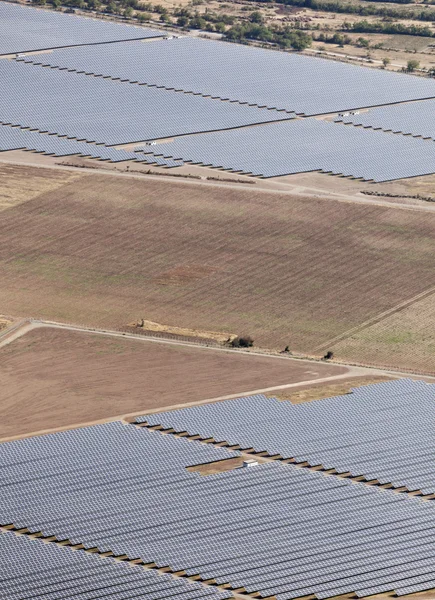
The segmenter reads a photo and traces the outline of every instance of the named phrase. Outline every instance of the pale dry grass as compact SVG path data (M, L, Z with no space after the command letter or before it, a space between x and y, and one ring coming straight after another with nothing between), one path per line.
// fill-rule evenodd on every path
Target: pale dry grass
M16 165L4 163L0 165L0 212L18 205L24 202L31 200L41 194L55 190L65 184L81 177L83 175L58 170L38 168L27 168L24 178L22 168Z
M363 377L351 378L332 384L327 385L323 384L315 384L296 390L285 390L282 392L268 394L268 397L274 397L284 401L289 401L293 404L303 403L343 395L350 394L352 389L367 385L379 383L393 379L386 376L379 376L375 377Z
M381 321L346 338L333 347L335 354L342 360L367 363L374 365L384 365L396 368L407 369L411 368L416 372L435 374L435 330L433 325L435 321L435 293L389 316Z

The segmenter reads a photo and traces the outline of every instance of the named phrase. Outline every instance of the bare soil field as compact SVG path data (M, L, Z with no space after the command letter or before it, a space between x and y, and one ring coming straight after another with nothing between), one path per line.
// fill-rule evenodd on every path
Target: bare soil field
M31 331L0 349L0 436L5 437L100 420L127 414L233 394L240 394L263 388L332 376L347 372L346 368L332 365L254 356L152 342L108 337L43 327Z
M119 328L142 318L171 326L252 335L257 346L308 353L354 327L434 286L435 214L414 211L282 194L154 180L143 180L87 174L77 180L1 213L0 270L3 282L0 288L0 310L4 313L100 327Z

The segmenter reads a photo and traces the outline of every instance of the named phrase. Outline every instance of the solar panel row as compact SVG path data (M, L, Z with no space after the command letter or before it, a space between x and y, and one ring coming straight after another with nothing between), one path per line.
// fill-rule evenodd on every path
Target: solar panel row
M0 524L10 523L78 544L153 563L207 579L214 578L218 584L228 583L234 588L244 586L248 592L258 591L262 597L273 595L282 600L313 594L320 598L356 591L361 595L368 589L391 590L420 586L435 587L435 534L433 527L435 506L429 502L276 462L205 477L185 469L186 465L235 455L225 450L129 425L113 423L7 443L0 445Z
M0 2L0 55L85 44L93 44L124 40L159 37L165 34L161 31L94 19L47 10L32 8L19 4L7 2Z
M405 101L414 99L435 97L435 81L423 78L362 67L306 56L189 37L179 39L161 40L146 44L136 42L93 48L75 48L57 51L45 56L28 57L24 60L133 81L214 97L309 115L336 112L343 110Z
M3 88L8 92L0 96L0 122L34 128L49 132L112 145L181 135L189 133L244 126L261 122L274 121L283 118L279 112L220 101L214 102L202 97L141 86L124 84L105 79L70 73L54 69L38 67L3 59L0 63L0 76Z
M120 162L129 160L166 167L173 167L182 166L182 162L155 156L151 154L147 155L124 151L109 147L81 142L60 137L8 126L0 126L0 152L21 149L31 150L49 155L64 156L79 155L79 156L95 158L101 160L113 162Z
M435 387L424 382L402 380L354 389L351 396L340 396L320 401L296 405L267 398L262 395L146 416L137 420L201 436L262 451L314 465L322 465L327 469L333 468L342 473L349 472L356 476L364 475L368 479L378 479L382 484L391 483L396 487L406 486L410 490L421 490L426 494L435 493L435 480L433 424L435 416Z
M155 153L189 162L268 177L273 177L301 172L322 171L371 180L379 182L433 173L435 169L435 143L428 141L350 127L321 120L304 118L237 130L208 133L196 136L181 137L159 146Z
M379 129L386 131L401 133L405 135L420 136L427 138L435 139L435 124L434 120L435 110L435 100L425 100L427 101L407 103L371 109L366 112L337 117L336 122L342 122L347 124L358 125L367 128Z
M2 585L0 592L0 598L11 600L23 600L23 598L43 598L53 600L62 598L90 600L109 597L118 600L133 598L148 600L165 600L169 598L176 600L194 600L198 599L221 600L231 597L231 593L205 586L200 583L174 578L170 575L147 570L107 558L103 560L99 557L82 552L77 552L61 547L3 531L0 535L0 578Z

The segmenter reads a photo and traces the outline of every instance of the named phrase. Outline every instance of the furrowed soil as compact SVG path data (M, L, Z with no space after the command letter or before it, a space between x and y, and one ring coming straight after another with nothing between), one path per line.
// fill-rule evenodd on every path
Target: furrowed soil
M346 368L332 365L254 356L152 342L141 339L130 340L44 327L34 329L0 349L0 437L14 436L58 427L64 427L127 414L233 394L239 394L273 386L312 380L346 373Z
M76 180L1 213L0 266L0 311L5 314L34 317L99 327L119 328L142 318L167 325L193 329L251 335L258 347L282 349L289 344L290 350L311 354L334 338L434 286L435 214L380 206L214 186L86 174Z

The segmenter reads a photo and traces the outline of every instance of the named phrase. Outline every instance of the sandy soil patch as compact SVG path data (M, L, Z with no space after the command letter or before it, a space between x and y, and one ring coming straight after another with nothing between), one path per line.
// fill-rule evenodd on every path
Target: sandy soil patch
M243 393L262 388L321 378L346 372L346 368L298 361L288 361L275 358L260 357L151 342L113 338L48 328L41 328L33 330L0 349L0 436L4 437L59 427L63 427L126 414L232 394Z
M122 327L145 316L148 320L191 329L251 335L257 347L283 349L288 345L291 351L309 353L332 338L435 285L433 258L435 247L435 215L380 206L362 205L259 191L175 183L88 174L78 180L3 212L1 219L0 262L1 273L0 310L4 313L109 328ZM194 267L195 277L168 277L168 273L186 273Z
M141 320L128 325L137 331L154 332L165 334L169 334L173 336L178 336L196 339L203 339L217 342L218 343L223 344L236 338L236 334L216 332L212 331L201 331L201 330L185 328L157 323L144 319L139 319ZM192 273L189 268L187 277L190 278ZM182 280L186 279L183 275ZM172 276L169 280L173 280Z

